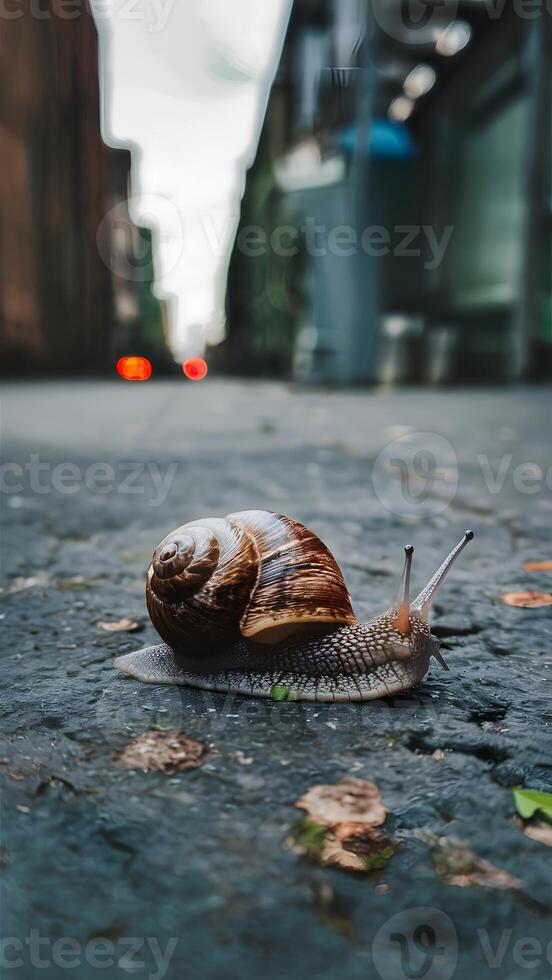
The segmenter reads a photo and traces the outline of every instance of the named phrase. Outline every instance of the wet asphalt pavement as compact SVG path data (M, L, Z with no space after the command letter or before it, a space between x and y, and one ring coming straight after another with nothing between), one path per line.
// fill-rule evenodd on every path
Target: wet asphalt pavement
M201 384L33 384L5 387L3 399L3 552L0 612L3 622L1 866L4 954L16 977L163 977L372 980L550 977L552 972L552 849L527 837L514 822L512 786L552 791L552 610L505 606L500 596L513 592L552 592L552 572L525 571L523 563L552 559L552 477L549 429L549 389L378 393L300 392L281 385L210 381ZM477 533L438 597L432 622L451 670L446 675L435 662L422 685L402 696L367 704L288 704L136 684L112 670L113 657L156 640L144 607L144 576L152 550L172 528L186 521L250 508L284 512L308 525L329 545L343 569L359 620L385 610L397 593L405 543L415 545L413 584L421 587L468 526ZM312 784L337 782L345 774L375 781L389 810L386 829L402 845L383 870L364 876L328 868L297 854L287 841L301 816L293 804ZM177 775L124 769L116 760L127 744L152 727L178 729L209 747L202 767ZM482 858L523 882L518 890L448 884L436 869L434 849L441 837L460 839ZM108 633L96 624L125 618L138 622L138 633Z

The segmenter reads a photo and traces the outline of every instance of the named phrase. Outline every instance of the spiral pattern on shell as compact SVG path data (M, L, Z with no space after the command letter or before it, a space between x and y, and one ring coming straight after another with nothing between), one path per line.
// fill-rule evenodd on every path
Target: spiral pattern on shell
M150 618L163 640L176 651L201 654L233 642L241 635L259 643L276 643L298 633L314 633L356 622L347 588L337 563L321 540L301 524L285 517L262 511L246 511L222 519L210 518L183 525L166 537L156 549L147 575L146 596Z

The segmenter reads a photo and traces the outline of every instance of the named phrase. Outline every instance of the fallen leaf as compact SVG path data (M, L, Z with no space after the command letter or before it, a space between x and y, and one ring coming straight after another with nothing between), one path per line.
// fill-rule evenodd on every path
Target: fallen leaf
M530 561L523 564L524 570L530 572L537 572L552 571L552 560L545 560L541 561Z
M10 586L5 589L0 590L6 594L11 595L34 588L46 587L49 583L50 577L48 573L44 571L40 571L36 575L29 577L19 577L15 579Z
M340 840L331 832L326 835L320 857L322 864L335 867L345 870L363 873L367 870L361 857L345 849Z
M342 837L341 829L337 834L337 838L344 852L352 854L361 861L363 871L372 871L382 869L399 849L399 844L375 829L370 829L360 833L356 832L351 837Z
M347 836L352 825L344 825L331 829L315 823L306 818L295 829L293 834L288 840L288 845L297 853L325 865L365 874L384 867L398 849L399 845L373 828L364 829L361 833L355 832L354 836Z
M295 803L296 807L303 809L311 820L320 825L328 827L335 827L341 824L357 824L361 830L367 827L375 827L384 823L387 815L387 810L382 802L380 792L375 784L366 780L347 776L336 785L318 785L313 787Z
M543 814L546 818L552 822L552 794L550 793L527 789L514 789L513 792L515 806L519 816L525 820L529 819L538 813Z
M294 804L306 812L307 817L297 828L292 841L295 850L328 865L351 871L364 873L382 868L397 850L397 845L375 829L386 821L387 812L376 785L368 781L352 777L345 777L336 785L319 785L313 787Z
M96 625L98 628L108 632L132 632L140 629L141 627L138 622L125 618L115 621L97 622Z
M538 824L534 825L528 825L523 828L525 835L532 839L547 846L552 847L552 826L543 824Z
M14 781L21 781L25 779L25 775L17 769L8 769L7 774L8 778Z
M482 887L503 890L523 890L523 885L521 881L507 872L494 866L471 850L469 846L460 841L453 838L439 838L432 852L433 860L436 870L445 883L459 887Z
M102 579L87 579L83 576L80 575L71 577L58 579L58 588L63 591L81 591L96 588L100 583Z
M552 605L552 595L547 593L531 592L506 593L502 595L502 601L506 604L510 606L522 608L537 608L545 606Z
M168 773L174 773L183 772L197 768L202 764L206 751L205 745L201 742L190 739L184 734L175 729L168 731L149 731L141 735L127 746L119 756L117 761L126 767L132 769L140 769L144 771L162 771Z
M526 823L516 815L513 817L513 821L517 828L523 832L529 838L547 846L552 846L552 825L538 821L529 823Z

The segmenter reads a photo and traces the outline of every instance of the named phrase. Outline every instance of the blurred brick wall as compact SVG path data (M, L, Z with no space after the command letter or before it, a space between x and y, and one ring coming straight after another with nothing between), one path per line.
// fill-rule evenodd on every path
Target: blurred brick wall
M84 4L69 12L78 16L60 16L61 5L42 1L33 14L28 4L14 5L0 17L0 289L0 351L4 370L103 370L110 359L110 338L115 324L112 276L97 251L96 236L100 221L117 200L126 198L129 158L126 151L111 150L102 143L99 126L99 96L96 28Z

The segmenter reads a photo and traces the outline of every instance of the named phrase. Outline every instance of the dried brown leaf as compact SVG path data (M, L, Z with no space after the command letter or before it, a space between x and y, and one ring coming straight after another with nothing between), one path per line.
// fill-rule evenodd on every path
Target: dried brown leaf
M522 608L535 608L552 605L552 594L530 591L528 592L506 593L502 595L502 601L506 604L510 606Z
M528 572L541 572L552 571L552 560L543 560L541 561L533 561L525 562L523 565L524 570Z
M102 621L95 623L98 628L108 632L131 632L141 629L140 624L137 622L127 618L123 618L116 621Z
M524 832L527 837L540 843L552 847L552 825L540 822L536 823L526 823L518 817L514 817L514 822L518 828Z
M376 785L366 780L345 776L337 785L316 785L294 804L306 813L307 817L299 828L295 839L300 851L314 857L323 864L351 871L363 873L383 867L396 851L396 845L374 828L384 823L387 813Z
M366 870L365 864L361 857L351 851L345 850L342 843L333 833L328 833L320 857L322 864L329 866L340 868L344 870L364 873Z
M188 771L199 767L204 760L206 749L203 743L191 739L178 730L150 731L143 734L127 745L116 761L129 769L140 769L144 771L162 771L168 773L175 773Z
M287 841L288 845L297 853L310 858L324 865L365 874L383 868L399 848L398 843L383 835L379 830L372 828L365 828L359 833L359 824L339 825L331 830L306 819L296 829L294 833ZM346 836L352 826L355 833L351 836Z
M369 827L375 827L384 823L387 815L387 810L382 802L380 793L376 785L369 781L347 776L336 785L318 785L313 787L297 801L295 805L306 812L307 816L318 825L334 828L344 824L347 829L346 836L353 836Z
M50 583L50 575L45 571L40 571L33 576L29 577L18 577L5 589L1 589L0 591L8 595L12 595L24 591L35 588L44 588Z
M78 575L66 578L59 578L57 581L58 588L63 591L83 591L93 589L99 585L101 581L100 579L88 579L81 575Z
M507 872L494 866L471 850L469 846L460 841L453 838L440 838L433 850L433 859L436 870L445 883L459 887L482 887L503 890L523 890L523 885L521 881Z
M552 826L543 824L538 824L536 825L527 825L524 829L524 833L530 838L547 846L552 847Z

